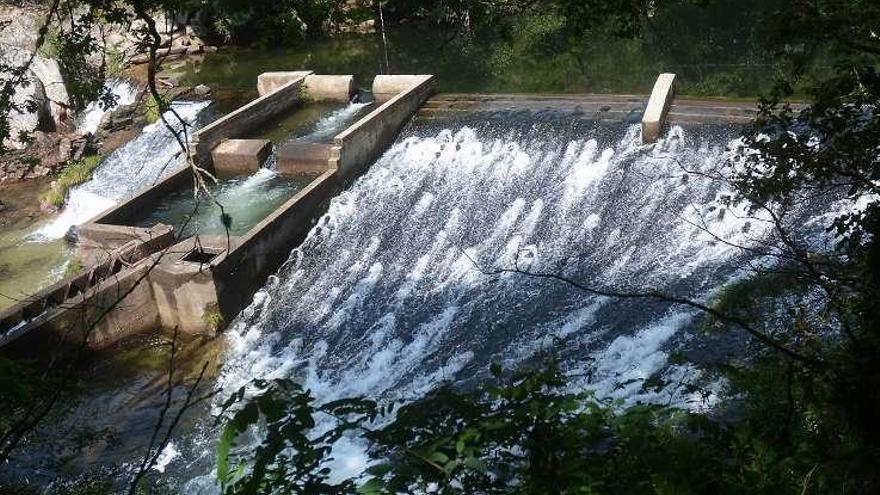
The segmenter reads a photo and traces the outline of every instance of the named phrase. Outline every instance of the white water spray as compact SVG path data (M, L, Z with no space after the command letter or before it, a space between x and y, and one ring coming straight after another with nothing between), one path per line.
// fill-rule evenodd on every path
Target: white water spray
M139 136L107 156L96 170L90 180L69 190L65 207L57 217L31 235L31 240L38 241L57 239L63 237L71 227L82 223L176 171L185 161L185 154L172 134L161 120L145 127ZM201 111L208 106L209 102L175 102L172 107L186 122L193 124ZM165 116L178 130L180 125L169 111Z

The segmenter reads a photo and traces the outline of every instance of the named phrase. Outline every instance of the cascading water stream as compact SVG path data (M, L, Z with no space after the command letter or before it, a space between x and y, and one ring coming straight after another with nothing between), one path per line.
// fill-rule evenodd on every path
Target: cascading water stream
M179 169L185 158L179 143L160 120L145 127L140 135L105 158L90 180L71 189L64 208L56 218L33 233L30 240L39 241L62 238L71 227L82 223ZM208 106L210 102L175 102L172 109L189 124L196 124L199 113ZM170 111L165 117L177 128L181 128Z
M324 116L308 129L307 133L301 136L295 136L289 139L290 141L311 142L324 142L330 140L354 121L371 103L359 103L355 99L344 107L335 110Z
M714 184L683 180L684 172L669 156L698 168L717 163L724 151L676 129L652 151L640 150L637 128L629 128L619 142L604 148L594 138L563 143L520 135L498 139L466 127L425 137L411 137L395 145L352 188L336 198L304 246L294 251L291 260L242 316L230 334L235 347L221 380L223 387L235 388L265 371L276 377L295 373L312 388L335 397L363 394L393 398L416 397L442 380L465 380L485 369L492 358L512 367L558 339L579 344L577 352L564 344L562 355L577 363L589 350L623 337L642 358L663 354L662 348L690 318L690 312L671 309L668 304L614 302L584 294L555 282L532 279L516 274L486 275L479 271L519 267L557 273L605 287L633 281L674 294L699 298L723 280L739 250L715 243L689 219L708 210L720 192ZM646 377L661 368L662 359L623 359L619 368L606 370L609 378ZM733 214L711 222L720 235L761 235ZM619 392L635 397L632 386Z
M255 378L294 377L322 401L360 395L387 401L416 399L445 380L466 384L484 375L493 361L509 369L543 359L549 352L571 376L575 387L594 389L600 397L668 403L699 409L712 405L680 385L698 374L692 365L669 365L669 354L680 350L693 360L743 343L743 338L692 338L701 314L660 300L619 300L593 296L559 282L511 273L483 273L511 268L560 274L596 287L653 290L704 302L725 283L743 275L740 268L750 257L735 245L750 245L771 235L769 224L720 205L725 187L703 175L723 165L736 151L729 150L731 129L687 130L675 126L656 146L642 147L638 126L609 126L550 117L544 120L507 115L500 119L473 118L448 130L433 124L415 125L352 186L336 198L306 240L228 330L229 353L217 383L221 400ZM356 474L366 465L361 446L344 438L336 447L334 469L341 476ZM189 468L212 457L213 434L204 430L185 457ZM189 489L215 491L210 474L189 481ZM643 387L652 376L668 386Z

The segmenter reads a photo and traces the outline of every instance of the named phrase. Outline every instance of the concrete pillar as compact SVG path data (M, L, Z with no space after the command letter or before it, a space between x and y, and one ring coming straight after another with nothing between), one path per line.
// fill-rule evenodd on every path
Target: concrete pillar
M354 77L350 75L315 75L313 74L306 77L304 83L304 93L305 98L313 101L335 101L348 103L356 92L356 87L354 81Z
M666 119L670 103L674 95L674 86L675 74L669 73L660 74L654 86L641 122L642 132L642 140L644 144L653 143L658 139L663 125Z
M297 79L302 78L312 73L312 71L278 71L276 72L267 72L259 75L257 81L257 88L259 96L264 96L272 92L290 82Z
M400 93L408 90L422 83L432 76L420 75L377 75L374 79L372 87L373 98L376 104L379 105L389 100Z
M328 144L314 143L303 143L293 142L279 146L277 153L277 171L283 174L322 173L330 169L329 161L332 145Z
M227 139L215 147L211 153L214 170L221 172L253 172L259 170L272 151L272 143L265 139Z

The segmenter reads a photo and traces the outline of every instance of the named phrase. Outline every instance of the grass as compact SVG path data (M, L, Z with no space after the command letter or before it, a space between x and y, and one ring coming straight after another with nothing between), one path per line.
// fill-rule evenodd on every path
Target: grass
M125 54L115 45L108 45L105 51L105 58L107 66L106 70L108 77L120 77L124 72L126 64L125 63Z
M43 43L37 48L37 53L44 58L53 59L58 59L61 53L61 47L62 41L60 31L55 27L51 27L46 33Z
M93 171L101 162L101 157L98 155L89 155L78 160L70 161L60 173L53 188L42 196L42 200L57 207L63 206L68 190L72 187L82 183L90 179Z

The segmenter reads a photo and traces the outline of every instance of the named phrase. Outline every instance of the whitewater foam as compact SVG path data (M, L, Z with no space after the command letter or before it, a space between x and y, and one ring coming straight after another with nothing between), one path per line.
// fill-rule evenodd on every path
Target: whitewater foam
M145 127L140 135L106 157L95 171L89 181L74 187L69 191L64 208L56 217L30 235L28 240L38 242L62 238L71 227L82 223L176 171L185 163L185 154L172 134L161 120ZM200 112L208 106L210 102L173 102L172 109L190 126L195 126ZM165 116L178 132L182 127L170 110Z
M515 127L503 120L450 129L413 125L355 184L337 196L301 246L226 333L231 349L218 381L219 401L254 378L291 377L301 382L320 402L363 395L379 401L414 400L448 380L467 386L487 376L490 363L499 362L508 370L553 359L570 375L572 388L594 390L599 398L620 399L625 404L653 402L703 409L716 399L696 395L683 385L700 377L694 365L669 364L670 354L689 349L690 333L702 318L697 312L658 300L597 297L559 281L512 273L513 269L558 274L592 286L619 289L644 288L706 302L719 287L743 274L739 268L754 255L733 246L751 244L773 235L771 226L738 207L724 205L725 184L707 178L739 151L727 136L706 135L674 127L654 145L642 146L638 126L599 127L594 124L555 124L536 136L541 126ZM334 472L355 473L365 465L363 445L347 440L334 448Z

